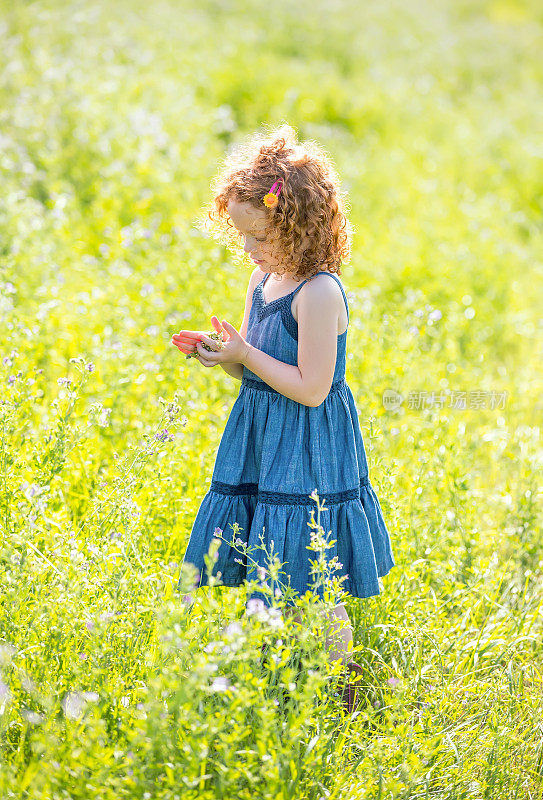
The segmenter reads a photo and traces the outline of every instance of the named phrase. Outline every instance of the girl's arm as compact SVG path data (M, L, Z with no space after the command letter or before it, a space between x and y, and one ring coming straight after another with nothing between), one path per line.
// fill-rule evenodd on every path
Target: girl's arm
M337 341L340 303L344 303L341 290L336 282L317 276L306 284L299 294L298 307L298 365L291 365L274 358L252 346L224 319L222 323L230 338L222 350L209 352L198 342L196 346L204 365L212 366L218 363L239 362L257 375L266 383L288 398L305 405L315 407L320 405L328 394L332 383L337 353ZM213 340L204 337L204 341L213 346Z

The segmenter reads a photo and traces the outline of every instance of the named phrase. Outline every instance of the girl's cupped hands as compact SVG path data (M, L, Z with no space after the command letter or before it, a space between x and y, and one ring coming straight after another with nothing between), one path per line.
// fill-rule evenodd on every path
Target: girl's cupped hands
M183 330L172 336L172 343L185 353L194 353L203 365L209 367L222 363L242 363L249 349L249 344L230 323L225 320L221 324L215 315L210 318L215 332L223 334L224 347L219 349L216 341L207 336L206 332ZM202 341L214 350L212 352L208 351L202 345Z

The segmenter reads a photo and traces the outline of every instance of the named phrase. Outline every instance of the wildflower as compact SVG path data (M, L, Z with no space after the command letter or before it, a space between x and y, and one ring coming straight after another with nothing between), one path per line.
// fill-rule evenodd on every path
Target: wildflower
M110 408L102 408L100 415L97 420L100 427L105 427L109 424L109 420L112 409Z
M68 387L71 383L71 379L70 379L66 377L62 377L57 379L57 384L60 386L66 386Z
M64 697L61 704L66 717L73 719L79 717L84 710L86 704L83 695L73 692L68 692Z
M180 407L174 403L169 403L166 409L166 413L168 417L170 423L174 421L180 411Z
M310 495L310 498L316 501L318 500L317 488L316 487Z
M214 331L205 335L216 341L219 345L218 350L223 349L225 345L222 337L222 333ZM214 353L214 349L206 343L200 340L201 345L207 350ZM199 354L195 348L194 352L186 354L186 358L197 357Z
M217 527L214 529L213 536L216 537L220 538L223 532L223 531L221 528Z
M390 677L387 681L387 684L392 688L394 688L399 685L400 682L398 678L394 677Z
M4 644L0 646L0 664L5 664L9 663L13 655L17 652L15 647L10 644Z
M23 673L21 680L21 684L23 688L24 688L26 692L31 693L36 692L37 688L35 684L30 677Z
M94 363L90 362L88 362L85 367L88 372L90 373L94 371L95 367Z
M230 623L225 630L225 634L229 636L237 636L242 634L242 627L238 622L234 621L234 622Z
M25 487L20 487L25 489L24 493L25 497L29 500L41 492L42 487L36 484L32 484Z
M169 434L168 429L165 429L160 433L155 434L155 439L162 442L167 441L172 441L174 437L172 436L174 435Z
M264 581L266 577L266 569L262 566L258 566L257 569L258 578L260 581Z
M268 621L270 627L275 628L283 628L284 624L283 618L280 609L274 608L270 608L268 614L269 612ZM276 597L278 597L277 590L276 591Z
M42 715L29 709L23 708L20 712L24 719L31 724L39 724L43 719L43 715Z
M265 612L265 604L261 599L257 598L253 598L247 601L246 612L248 616L253 614Z
M223 676L218 676L220 677L215 678L211 686L211 691L225 691L231 687L231 684L228 678Z
M11 695L11 693L7 685L1 681L0 682L0 703L10 699Z

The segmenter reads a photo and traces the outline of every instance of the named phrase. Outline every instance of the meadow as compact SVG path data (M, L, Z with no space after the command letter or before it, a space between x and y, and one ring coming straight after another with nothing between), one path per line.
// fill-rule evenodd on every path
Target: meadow
M0 0L0 797L32 800L246 798L265 800L533 800L543 797L543 537L541 521L542 251L543 10L537 0L319 0L290 2L135 0ZM356 660L365 668L360 710L347 718L334 699L318 613L310 603L302 633L280 612L245 615L246 588L210 587L191 593L190 569L176 588L193 517L210 481L216 450L239 384L223 372L186 359L169 341L180 328L209 329L212 313L240 328L251 263L206 235L195 222L210 199L209 184L229 147L261 126L284 122L328 149L348 195L354 234L352 259L341 271L350 306L347 377L359 410L372 479L390 530L396 562L376 598L345 601L353 624Z

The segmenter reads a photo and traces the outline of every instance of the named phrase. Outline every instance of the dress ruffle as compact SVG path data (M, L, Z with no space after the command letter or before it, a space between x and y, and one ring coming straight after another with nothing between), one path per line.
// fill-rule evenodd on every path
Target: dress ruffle
M212 574L219 577L225 586L239 586L247 579L257 579L256 566L231 545L234 521L240 526L237 537L255 549L249 556L259 566L266 567L266 553L257 547L263 544L269 554L273 539L273 551L283 563L279 579L302 596L309 588L322 598L322 587L312 588L311 561L317 559L317 552L309 550L311 509L317 510L316 502L307 497L304 505L297 499L293 504L266 492L262 501L257 490L247 486L233 487L230 492L221 487L220 491L210 488L201 503L184 560L193 563L200 572L200 587L208 584L203 558L213 538L215 529L220 527L222 539ZM353 597L366 598L380 593L378 578L385 576L394 565L389 536L377 496L367 476L355 491L358 496L350 499L329 502L326 494L318 497L326 503L319 519L328 542L335 541L332 547L326 550L326 560L331 561L336 555L341 567L331 573L333 577L348 576L341 586ZM250 596L268 602L270 597L257 591Z

